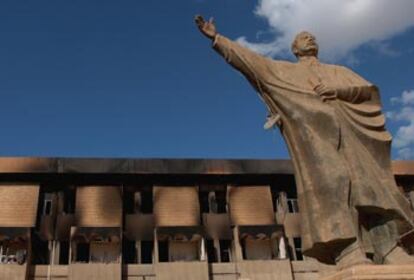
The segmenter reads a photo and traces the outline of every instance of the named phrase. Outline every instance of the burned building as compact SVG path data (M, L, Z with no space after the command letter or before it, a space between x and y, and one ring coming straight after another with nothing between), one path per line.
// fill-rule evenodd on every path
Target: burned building
M0 158L0 280L35 279L74 279L78 280L111 279L139 280L156 279L318 279L321 274L333 269L301 254L300 211L298 207L293 169L289 160L162 160L27 158ZM410 200L414 202L414 161L396 161L393 166L397 183Z

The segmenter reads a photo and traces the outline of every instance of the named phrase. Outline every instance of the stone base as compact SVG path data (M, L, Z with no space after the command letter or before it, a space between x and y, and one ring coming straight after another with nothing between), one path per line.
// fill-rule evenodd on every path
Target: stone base
M321 280L390 280L388 279L397 280L403 280L414 279L414 265L362 265L358 266L352 267L321 278Z

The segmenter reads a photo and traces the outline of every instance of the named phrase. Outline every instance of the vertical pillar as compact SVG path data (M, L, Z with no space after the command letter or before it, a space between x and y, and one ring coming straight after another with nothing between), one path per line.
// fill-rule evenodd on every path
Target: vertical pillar
M205 246L204 237L202 237L200 241L200 261L206 261L207 258L206 257Z
M286 259L287 256L286 251L285 237L283 236L282 235L279 239L278 254L279 259Z
M293 237L289 237L288 239L288 243L291 249L290 251L292 255L292 257L291 255L292 260L297 260L296 251L294 243Z
M221 263L221 258L220 243L218 239L216 238L213 239L213 244L215 251L217 259L218 262Z
M53 242L51 256L50 260L51 258L50 264L52 265L59 264L60 248L60 242L56 240L54 241Z
M159 262L159 258L158 241L157 230L155 227L154 232L154 242L153 259L153 264L158 264Z
M238 226L235 226L233 229L234 250L235 261L237 262L243 260L243 257L242 250L239 238L239 231Z
M142 263L141 256L141 241L135 241L136 256L136 260L138 264L141 264Z

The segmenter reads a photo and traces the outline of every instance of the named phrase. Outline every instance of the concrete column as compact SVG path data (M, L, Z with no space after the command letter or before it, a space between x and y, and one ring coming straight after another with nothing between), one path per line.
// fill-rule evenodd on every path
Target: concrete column
M142 263L141 256L141 241L135 241L136 257L137 263L140 264Z
M159 263L159 259L158 244L157 234L157 230L155 227L154 232L154 242L153 259L153 264L157 264Z
M200 241L200 261L206 261L207 257L206 258L205 246L204 237L202 237Z
M215 249L217 260L220 264L221 263L220 244L219 240L216 238L214 238L213 241L213 245Z
M286 246L285 241L285 237L281 236L279 239L278 254L279 259L286 259L287 257Z
M243 259L242 249L241 246L239 237L239 233L238 226L235 226L233 229L234 250L234 254L233 254L235 258L234 262L235 261L242 261Z
M297 260L296 252L294 243L293 238L294 237L289 237L288 239L288 243L291 248L292 258L292 260Z

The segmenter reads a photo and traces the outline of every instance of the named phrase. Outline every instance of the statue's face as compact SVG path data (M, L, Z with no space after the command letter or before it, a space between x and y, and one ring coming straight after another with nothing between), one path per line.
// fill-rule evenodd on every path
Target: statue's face
M306 56L317 56L318 52L318 45L317 45L315 36L308 32L300 32L296 37L293 44L292 49L292 50L297 57Z

